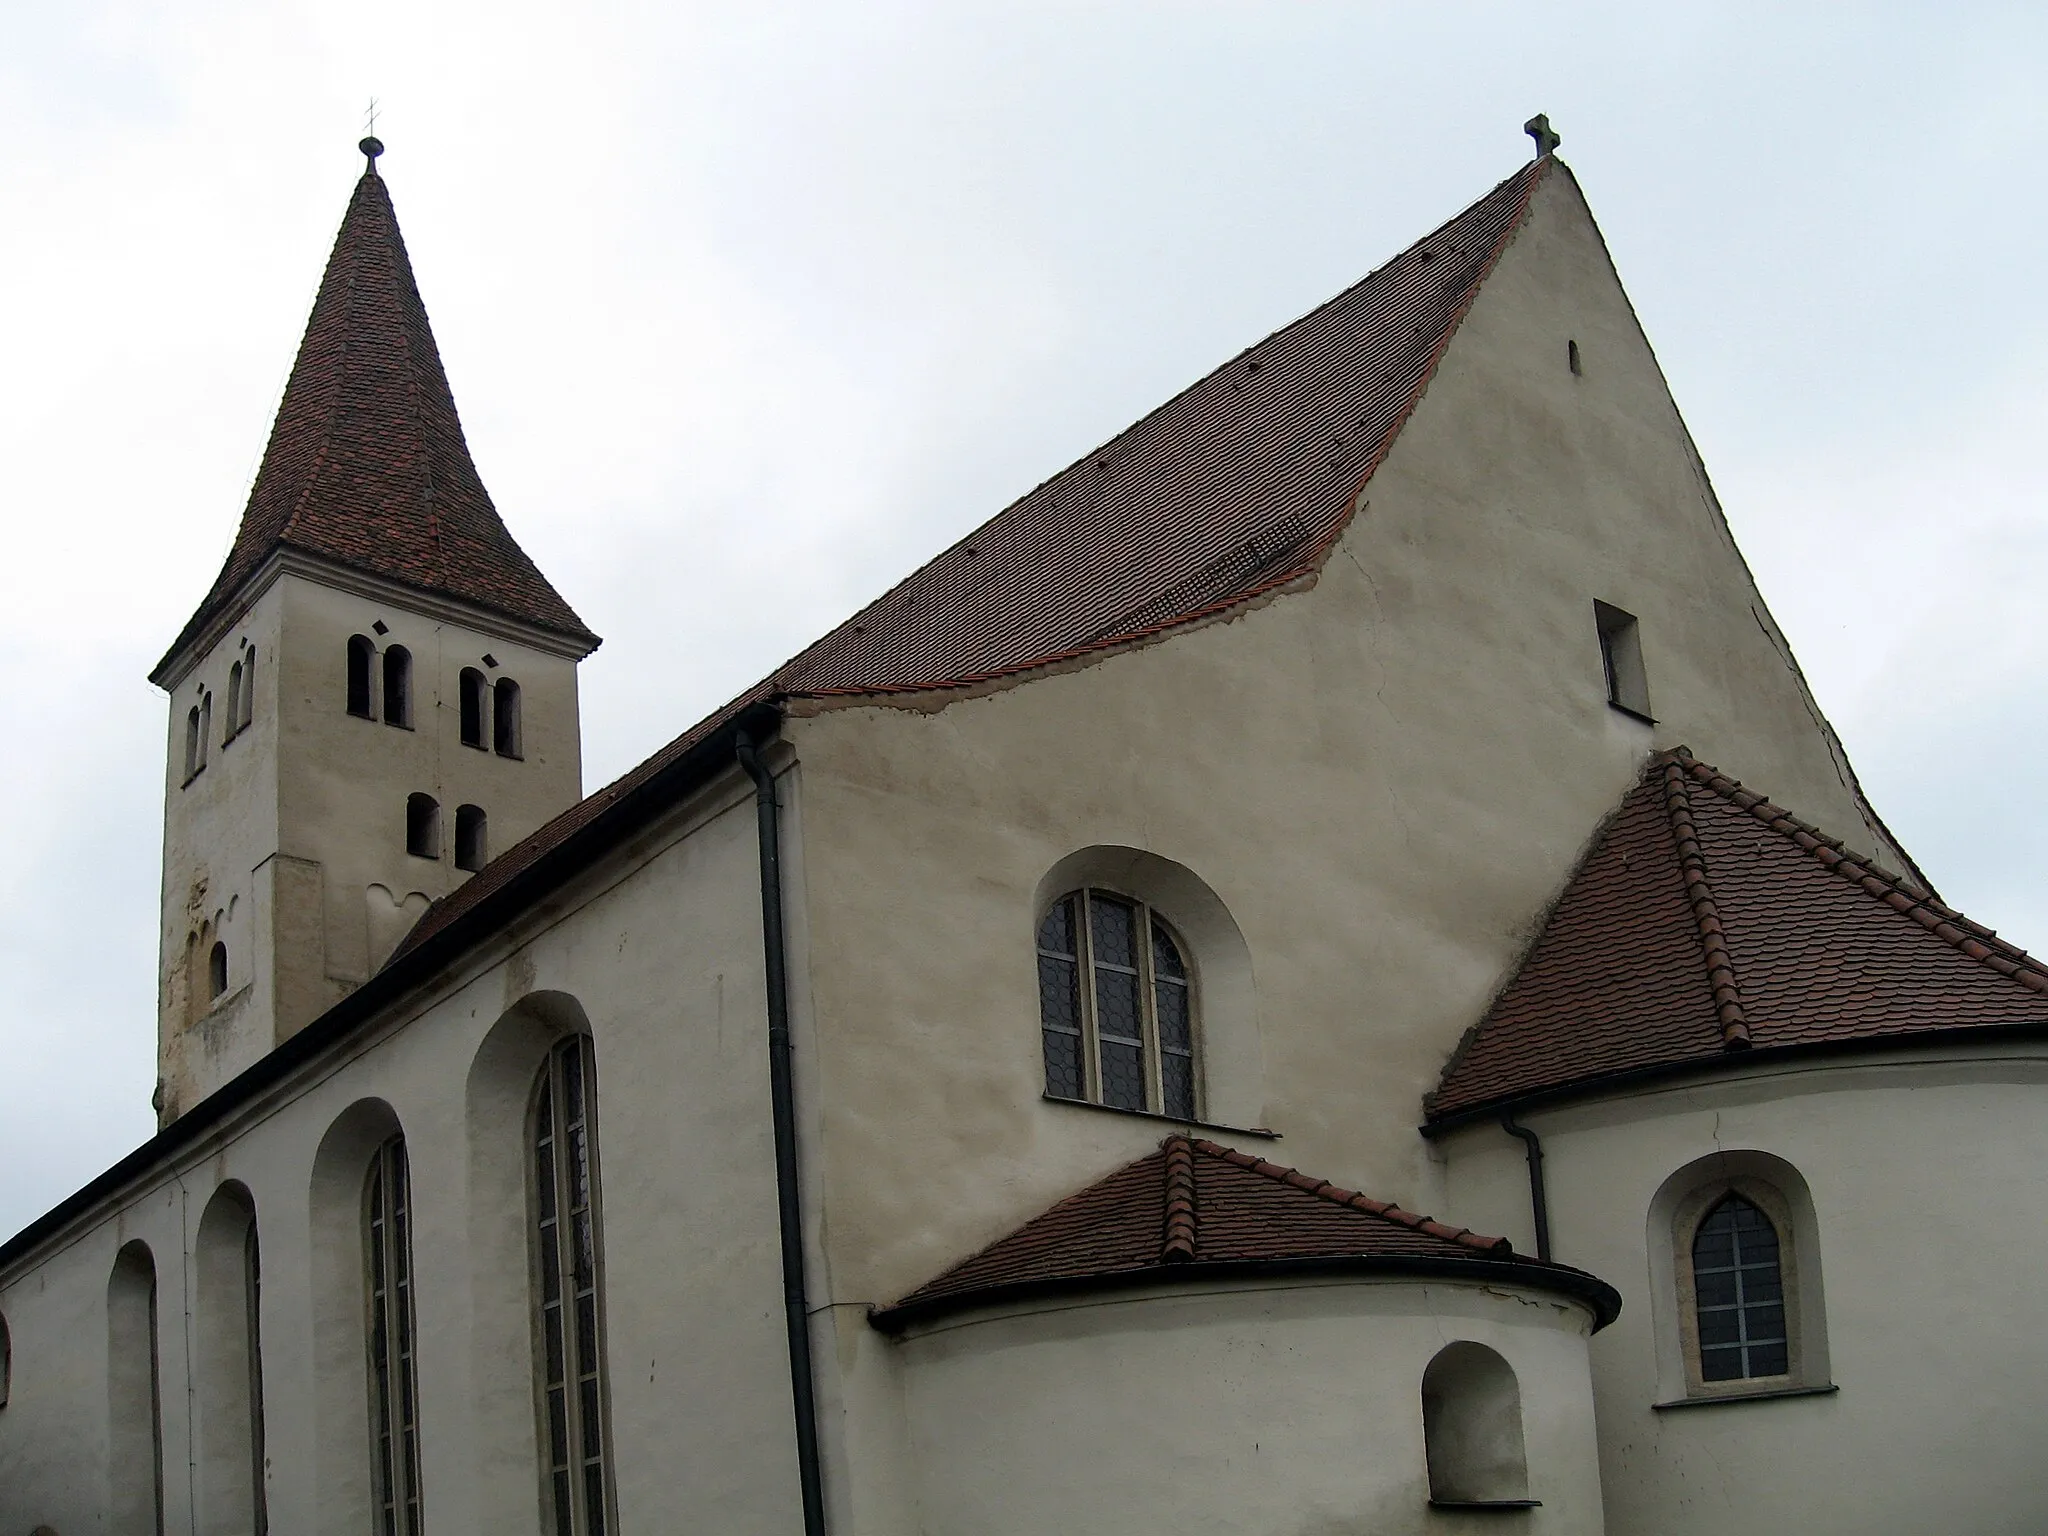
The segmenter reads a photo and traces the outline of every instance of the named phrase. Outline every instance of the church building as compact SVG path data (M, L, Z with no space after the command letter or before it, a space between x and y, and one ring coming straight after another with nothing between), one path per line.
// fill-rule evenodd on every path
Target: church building
M1047 480L611 785L582 793L577 668L599 638L513 539L470 455L371 138L227 563L150 677L168 695L156 1136L0 1246L0 1536L616 1536L1244 1536L1658 1536L2041 1531L2048 1348L2029 1277L2048 1252L2048 968L1944 904L1870 804L1750 574L1574 176L1539 118L1536 156L1439 228Z

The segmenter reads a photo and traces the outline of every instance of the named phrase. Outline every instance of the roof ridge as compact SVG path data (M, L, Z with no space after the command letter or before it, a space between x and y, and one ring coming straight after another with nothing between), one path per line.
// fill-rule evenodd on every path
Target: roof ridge
M1703 948L1707 978L1713 997L1724 1050L1747 1050L1752 1042L1747 1016L1719 911L1714 899L1698 832L1691 813L1687 777L1683 762L1675 758L1663 765L1664 807L1674 839L1685 890Z
M1207 1156L1243 1168L1277 1182L1426 1235L1482 1253L1504 1254L1513 1252L1509 1239L1485 1236L1463 1227L1454 1227L1399 1206L1265 1160L1209 1140L1171 1136L1168 1141L1179 1140Z
M1819 863L1890 908L1907 916L1957 951L2030 990L2048 995L2048 964L1931 895L1911 889L1904 879L1762 796L1743 787L1740 781L1699 760L1681 745L1670 754L1670 765L1810 854Z
M1163 1183L1165 1229L1160 1258L1163 1263L1183 1263L1196 1258L1198 1243L1196 1196L1192 1157L1188 1137L1170 1135L1162 1145L1166 1153L1165 1176Z

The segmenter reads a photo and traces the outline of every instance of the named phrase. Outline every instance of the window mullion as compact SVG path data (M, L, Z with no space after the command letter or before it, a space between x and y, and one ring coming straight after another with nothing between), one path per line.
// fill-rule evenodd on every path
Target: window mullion
M1085 888L1076 897L1077 928L1075 949L1081 984L1079 989L1081 1014L1084 1095L1088 1102L1101 1103L1106 1099L1101 1078L1100 1045L1097 1027L1096 986L1092 939L1091 895Z
M1134 949L1138 975L1140 1037L1145 1055L1146 1074L1147 1110L1163 1113L1164 1105L1163 1057L1157 1024L1156 972L1152 946L1152 914L1149 905L1136 904L1136 921L1139 931Z
M566 1440L564 1450L571 1530L581 1536L587 1531L587 1516L582 1495L582 1427L579 1385L583 1366L579 1356L576 1322L577 1300L574 1253L575 1225L572 1209L574 1181L570 1163L574 1147L560 1046L549 1053L548 1090L553 1108L553 1173L555 1188L556 1280L562 1341L562 1391Z

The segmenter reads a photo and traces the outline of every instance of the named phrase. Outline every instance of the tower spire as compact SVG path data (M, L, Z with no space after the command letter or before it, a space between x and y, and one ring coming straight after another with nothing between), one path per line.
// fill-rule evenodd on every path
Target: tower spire
M384 145L370 135L359 144L368 162L348 205L232 549L217 579L152 676L161 683L215 623L229 616L240 592L281 550L463 601L593 649L598 641L505 528L472 460L386 185L375 167Z

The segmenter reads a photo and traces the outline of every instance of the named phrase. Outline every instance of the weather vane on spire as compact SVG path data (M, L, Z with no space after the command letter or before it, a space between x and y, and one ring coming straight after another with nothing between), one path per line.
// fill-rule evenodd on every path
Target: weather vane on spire
M369 163L368 169L374 171L375 161L385 151L382 142L374 135L379 104L376 97L371 96L366 110L365 129L366 136L359 142L359 148Z

